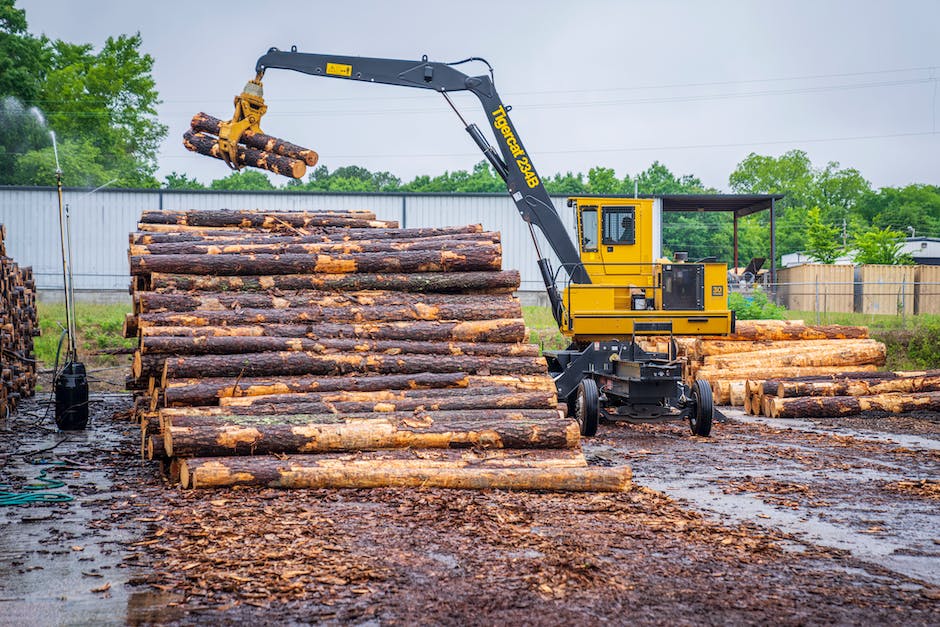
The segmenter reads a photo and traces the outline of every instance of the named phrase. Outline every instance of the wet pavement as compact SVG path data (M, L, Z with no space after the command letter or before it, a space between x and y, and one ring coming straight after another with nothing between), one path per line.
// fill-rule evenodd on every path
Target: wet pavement
M877 420L776 420L751 416L731 408L722 409L729 422L716 425L711 439L690 438L681 424L650 426L612 425L584 447L589 457L622 461L633 465L635 482L654 488L722 521L751 523L797 536L802 541L847 551L854 557L880 565L899 574L940 586L940 500L910 497L889 490L893 483L926 480L940 481L940 416L919 417L916 433L886 432Z
M771 421L724 410L730 420L716 425L711 438L693 438L683 424L603 425L598 437L585 442L585 452L593 464L631 463L638 488L624 495L528 494L434 490L279 491L253 488L185 492L163 485L157 465L139 462L139 430L125 417L131 401L124 395L95 395L92 425L82 434L57 434L44 406L34 400L0 426L0 481L18 492L44 471L65 485L48 491L74 497L71 502L0 507L0 624L58 625L254 623L475 624L582 624L609 621L643 624L864 623L940 624L940 506L935 483L940 477L940 423L938 417Z

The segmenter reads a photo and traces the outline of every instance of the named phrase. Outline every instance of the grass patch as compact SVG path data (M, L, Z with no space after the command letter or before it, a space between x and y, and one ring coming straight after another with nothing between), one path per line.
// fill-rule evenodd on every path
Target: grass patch
M126 339L122 337L122 326L126 314L131 312L131 304L99 304L77 303L75 309L76 331L76 342L79 358L89 370L109 369L89 378L94 387L97 378L102 382L123 384L124 373L122 369L129 366L130 360L129 355L116 355L96 354L100 351L119 348L130 348L136 346L136 339ZM65 309L64 304L38 303L39 324L42 334L34 340L35 356L44 368L50 369L54 366L58 344L65 324Z
M539 346L541 350L559 350L567 348L569 342L560 332L549 307L541 306L522 306L523 314L526 324L530 331L530 342Z

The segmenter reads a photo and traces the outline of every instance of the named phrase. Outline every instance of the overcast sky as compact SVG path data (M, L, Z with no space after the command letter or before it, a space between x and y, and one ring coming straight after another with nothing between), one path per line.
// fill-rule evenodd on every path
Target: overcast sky
M160 150L160 178L174 170L207 182L228 174L224 163L186 152L180 138L197 110L225 118L232 115L232 98L253 75L256 59L270 47L321 53L446 61L481 55L494 66L497 86L541 175L582 170L598 165L634 175L658 159L678 174L696 174L708 185L728 191L728 175L749 152L777 155L794 148L804 149L818 167L831 160L858 169L875 186L940 183L940 93L940 1L665 1L417 1L267 2L227 0L141 2L122 0L17 0L26 11L31 32L100 47L107 36L141 31L144 51L155 57L154 77L163 102L158 111L170 134ZM407 181L416 175L471 168L482 158L441 96L429 91L318 78L283 70L270 70L263 81L269 110L261 125L266 132L317 150L329 169L351 164L389 171ZM486 128L478 102L466 94L456 100L463 111ZM484 67L461 66L468 73L483 73Z

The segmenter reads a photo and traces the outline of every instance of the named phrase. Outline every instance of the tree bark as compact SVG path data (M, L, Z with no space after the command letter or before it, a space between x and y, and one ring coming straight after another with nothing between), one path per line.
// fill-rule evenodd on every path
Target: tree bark
M298 351L321 353L356 352L368 352L392 354L431 354L493 356L520 356L535 357L539 355L538 347L531 344L449 342L348 339L321 339L266 337L147 337L141 338L140 352L144 355L158 354L169 355L233 354L263 352Z
M483 232L482 226L478 224L452 227L407 228L384 228L380 229L337 227L315 227L302 229L306 234L291 226L288 234L282 226L279 230L265 231L252 231L237 229L211 228L200 234L198 229L181 232L172 231L166 232L141 232L131 233L129 237L130 244L146 245L164 243L198 242L211 243L226 241L232 243L261 243L273 241L281 241L286 238L298 242L370 240L387 239L418 239L438 237L447 237L458 239L467 234L477 234Z
M320 402L326 403L345 402L368 402L375 403L408 400L472 399L477 396L492 396L500 394L516 396L529 393L553 398L547 406L554 407L557 402L554 382L548 377L541 377L538 382L534 376L522 380L510 377L474 377L478 381L466 380L466 387L411 389L384 389L372 391L355 391L339 390L335 391L275 394L259 396L223 397L218 399L220 407L258 407L263 405L274 407L305 404Z
M544 390L546 385L554 385L546 376L472 376L464 372L449 373L423 373L412 375L394 374L390 375L329 377L310 376L290 377L244 377L236 378L168 379L163 387L165 403L169 406L202 405L217 405L222 398L235 397L257 397L273 395L315 392L320 393L341 391L354 392L371 392L412 389L417 390L501 385L521 389Z
M694 378L711 382L719 380L735 380L746 379L757 374L768 379L778 379L807 376L838 376L843 373L854 372L875 372L878 368L873 365L850 365L846 366L828 366L812 367L808 366L764 367L755 367L751 366L726 368L710 366L702 367L696 371Z
M305 238L313 240L308 242L298 241L302 238L267 238L276 241L248 242L241 239L206 242L188 242L144 245L132 244L129 250L129 255L200 254L222 255L254 253L273 254L347 254L367 252L381 252L419 250L446 250L466 248L482 243L487 244L495 244L500 242L499 234L489 232L466 234L459 238L428 238L412 240L400 239L357 240L345 241L321 241L321 238Z
M235 276L249 275L313 273L336 274L390 272L394 273L425 272L457 272L500 270L502 259L500 245L481 243L474 247L457 251L439 250L422 250L399 252L323 255L289 254L282 255L260 254L228 255L147 255L130 257L131 275L137 275L155 272Z
M278 416L286 414L342 414L402 412L415 411L454 411L504 409L526 410L531 409L554 409L558 406L555 392L527 392L474 390L474 395L452 396L422 396L374 401L364 400L327 400L272 404L258 403L246 406L240 405L198 408L164 408L162 415L171 416L179 413L198 414L208 416L233 415L269 416L277 420Z
M294 308L290 309L244 309L233 311L169 312L139 315L138 322L139 327L158 326L237 326L261 324L281 324L296 325L306 323L366 323L420 321L488 321L494 319L520 319L522 315L520 303L510 296L492 296L480 298L463 296L451 303L429 306L421 304L407 305L323 307Z
M807 348L766 350L761 352L730 355L720 355L705 357L704 362L705 367L731 369L755 368L759 369L796 366L805 367L873 365L884 365L886 354L884 344L873 340L863 340L833 347Z
M244 131L239 139L239 143L258 150L304 161L309 166L315 166L318 160L318 154L314 151L263 133L257 133L249 129ZM221 130L221 120L205 113L196 113L191 122L191 129L195 132L207 133L218 136Z
M342 291L375 290L393 290L410 292L467 293L507 293L519 289L520 276L517 270L501 271L396 274L392 273L320 274L292 274L261 276L210 276L190 274L175 274L153 273L150 278L150 288L157 291L171 292L209 291L266 292L272 290L325 290Z
M940 411L940 391L908 394L897 393L868 396L803 397L793 398L766 397L768 415L775 418L831 417L855 415L870 411L882 411L894 414L898 414L917 410Z
M398 227L398 222L392 221L376 220L374 212L307 212L303 211L269 212L250 210L191 210L183 211L147 210L142 213L139 224L148 225L169 225L176 227L259 229L298 229L318 227L332 227L381 229Z
M873 340L866 339L856 340L844 340L834 339L812 340L701 340L696 339L688 345L686 354L695 359L701 360L711 356L719 356L742 355L748 353L764 352L768 350L801 352L807 350L819 351L824 350L840 350L845 347L856 345L861 346L870 345Z
M233 355L209 355L167 358L162 380L164 384L167 379L204 376L223 377L297 375L338 375L356 373L395 374L416 374L426 372L447 373L466 372L472 374L543 374L547 372L546 362L540 357L492 357L433 355L389 355L372 353L324 355L306 352L274 352Z
M704 341L728 341L741 340L764 341L811 340L838 339L867 339L869 335L867 327L834 325L808 326L801 321L737 321L735 333L728 337L716 336L708 336L699 338Z
M236 165L254 167L297 179L302 178L306 172L306 165L303 161L251 148L241 144L236 144L236 156L234 161ZM193 152L223 160L223 154L217 139L203 133L194 133L188 130L184 133L183 140L184 147Z
M545 448L576 448L579 444L580 430L574 419L561 418L556 410L486 410L487 416L466 417L470 412L449 412L373 414L298 416L295 422L288 416L280 416L278 424L266 424L271 417L260 416L261 422L250 423L248 416L238 417L242 424L229 424L193 426L170 426L164 430L164 446L168 455L180 457L242 455L254 455L276 453L305 453L395 448L503 448L522 449Z
M788 398L806 396L865 396L889 393L914 393L932 391L940 391L940 374L936 375L870 379L866 378L845 378L833 381L810 381L806 382L792 381L777 381L774 395L783 398Z
M402 463L391 465L384 461L349 463L334 466L314 455L292 457L286 461L263 458L222 458L185 460L181 465L180 478L183 488L206 488L239 485L258 485L275 488L360 488L393 487L520 490L610 492L621 492L630 489L632 475L629 466L609 467L554 467L548 468L526 467L501 467L482 464L443 468L440 463L418 460L406 465Z
M506 295L421 294L393 291L358 291L342 292L312 290L307 291L268 293L247 293L201 292L189 294L169 294L154 292L138 292L133 298L135 310L139 313L188 312L241 310L248 309L259 310L284 309L367 307L391 306L446 307L455 305L485 307L494 304L498 306L516 302L513 297Z
M178 337L277 337L323 339L340 339L357 338L361 339L438 342L460 341L471 342L519 343L527 340L525 324L522 318L472 321L413 321L353 324L332 323L302 324L267 324L232 326L146 326L140 330L141 337L173 336Z

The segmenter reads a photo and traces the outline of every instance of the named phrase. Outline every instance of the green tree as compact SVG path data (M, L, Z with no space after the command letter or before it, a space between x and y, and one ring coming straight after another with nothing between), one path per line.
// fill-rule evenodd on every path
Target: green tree
M914 184L903 187L886 187L866 195L858 204L857 211L862 218L874 226L902 231L913 229L916 235L936 237L940 236L940 186L919 184Z
M812 259L820 263L827 264L834 263L843 251L839 241L840 232L838 228L824 222L821 216L821 211L817 206L806 212L806 251Z
M266 175L257 170L245 170L233 172L227 177L213 180L210 184L209 188L213 190L226 191L264 191L276 189Z
M587 176L588 180L587 190L590 194L605 195L609 195L620 194L622 190L622 183L617 177L614 169L597 166L590 169Z
M913 260L909 254L901 253L905 237L903 233L887 229L872 228L854 239L855 253L852 259L859 264L873 264L906 265L913 264Z
M777 204L777 256L805 249L805 226L806 210L819 206L822 221L832 224L845 223L849 233L864 229L867 223L858 216L857 208L870 191L870 185L857 170L850 168L843 169L838 162L829 162L823 169L814 168L807 154L800 150L792 150L778 157L758 155L753 152L739 164L729 177L730 188L734 193L786 194ZM768 225L769 219L767 212L763 212L757 217L762 225Z
M36 38L29 34L25 10L15 8L15 0L0 0L0 95L11 96L28 105L34 105L39 97L48 61L47 42L46 38Z
M204 185L194 178L174 171L165 177L163 188L171 190L198 190L207 189Z
M152 76L153 58L140 52L142 41L139 33L132 36L109 37L100 52L94 54L91 44L76 44L60 41L52 42L50 65L42 84L40 98L49 123L63 140L89 141L96 147L100 155L97 163L117 178L121 186L156 187L157 150L167 131L166 127L157 120L156 109L159 99Z
M588 188L582 173L573 174L570 170L563 175L556 173L552 177L543 179L543 183L547 191L551 194L560 194L575 195L587 193Z
M118 182L113 172L108 170L103 166L100 151L90 140L68 140L58 143L59 162L62 170L62 181L64 185L70 186L93 187ZM14 166L12 178L19 184L24 185L45 186L56 185L55 168L55 156L51 143L48 147L30 151L18 157Z

